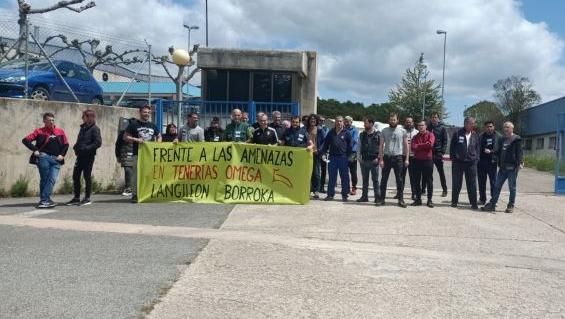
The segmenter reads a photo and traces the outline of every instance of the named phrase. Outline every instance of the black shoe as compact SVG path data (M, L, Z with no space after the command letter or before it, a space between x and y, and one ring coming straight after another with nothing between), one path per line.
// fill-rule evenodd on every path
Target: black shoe
M92 203L90 199L91 198L84 198L81 202L80 200L79 206L83 206L90 205Z
M495 212L496 207L494 206L490 203L486 204L483 208L482 206L481 211L490 212Z
M432 201L430 200L428 200L426 206L430 208L434 208L434 205Z
M513 213L514 205L508 205L505 211L505 213Z
M362 197L356 200L356 202L362 203L363 202L368 202L368 198L363 196Z
M130 201L132 203L137 203L138 201L137 195L136 195L132 196L132 197Z
M376 206L383 206L385 205L385 201L383 200L377 200L375 203Z
M325 197L323 200L326 201L333 201L334 199L334 197L330 196Z
M458 206L458 204L456 203L451 203L451 207L453 208L457 208Z
M72 198L72 199L64 205L69 206L74 206L79 205L81 201L80 202L80 198Z
M448 193L447 190L443 190L441 197L447 197Z
M348 197L344 196L342 198L342 202L348 202Z
M40 202L36 207L36 208L41 209L45 209L50 208L50 206L49 202Z
M479 210L479 209L478 205L474 204L476 205L472 205L471 208L473 210Z
M398 202L398 206L404 208L408 207L407 206L405 202L403 201L405 200L399 200Z
M422 205L422 201L420 200L416 200L410 205L413 206L420 206Z
M398 194L394 196L393 199L399 199L399 195Z
M482 206L486 204L486 200L479 200L478 205L481 205Z
M48 201L48 205L49 207L47 208L52 208L57 206L57 204L53 201L50 199Z

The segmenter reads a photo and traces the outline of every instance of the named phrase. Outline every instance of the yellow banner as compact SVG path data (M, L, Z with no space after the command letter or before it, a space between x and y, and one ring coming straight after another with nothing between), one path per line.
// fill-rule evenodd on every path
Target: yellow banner
M279 204L304 204L309 201L310 181L313 157L306 149L287 147L225 142L217 143L159 143L147 142L139 146L138 167L138 202L169 202Z

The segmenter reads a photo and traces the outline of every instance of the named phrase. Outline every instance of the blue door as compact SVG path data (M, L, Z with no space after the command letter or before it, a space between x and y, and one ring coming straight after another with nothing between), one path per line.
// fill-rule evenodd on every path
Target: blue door
M558 116L556 144L556 157L555 180L555 192L558 194L565 194L565 113L559 113Z

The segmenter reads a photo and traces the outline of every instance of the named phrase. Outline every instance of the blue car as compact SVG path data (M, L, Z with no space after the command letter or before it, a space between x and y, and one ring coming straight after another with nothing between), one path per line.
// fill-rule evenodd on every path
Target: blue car
M46 60L35 60L29 62L28 71L28 95L31 99L42 100L49 100L74 102L76 101L61 79L59 78L51 64ZM81 103L103 104L103 93L102 89L87 69L74 63L60 60L53 61L57 68ZM0 64L0 97L23 98L24 94L25 80L24 74L25 62L21 59Z

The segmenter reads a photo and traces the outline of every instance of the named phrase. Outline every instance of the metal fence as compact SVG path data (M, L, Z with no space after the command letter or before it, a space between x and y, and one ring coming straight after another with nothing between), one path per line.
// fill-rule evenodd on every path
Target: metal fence
M155 124L163 129L168 123L174 123L179 127L183 125L189 112L195 112L199 113L199 122L202 127L208 126L212 119L217 116L220 120L220 124L223 128L229 123L232 110L237 108L249 114L249 122L255 122L255 117L258 112L264 112L270 116L274 111L280 111L282 114L282 119L290 120L291 117L300 115L300 108L299 103L277 103L257 102L251 101L247 102L217 101L210 101L196 100L179 102L167 100L158 100L155 106Z
M45 19L30 17L29 30L44 48L46 52L52 59L69 61L81 65L85 65L85 60L88 64L96 61L96 52L105 53L108 47L118 55L128 51L134 51L124 56L125 59L143 61L147 56L148 46L145 42L113 36L99 31L67 26L50 22ZM110 63L97 66L95 70L121 75L122 80L134 77L135 71L139 69L138 80L148 81L149 63L142 64L138 62L127 65L120 63L114 64ZM17 41L19 34L19 28L16 17L0 17L0 56L4 53ZM158 81L169 80L165 73L158 68L152 67L152 81ZM40 57L40 50L30 37L28 47L28 52L31 57ZM63 38L69 43L82 43L82 51L71 47L64 42ZM95 46L85 42L96 39ZM12 57L12 53L7 56Z

